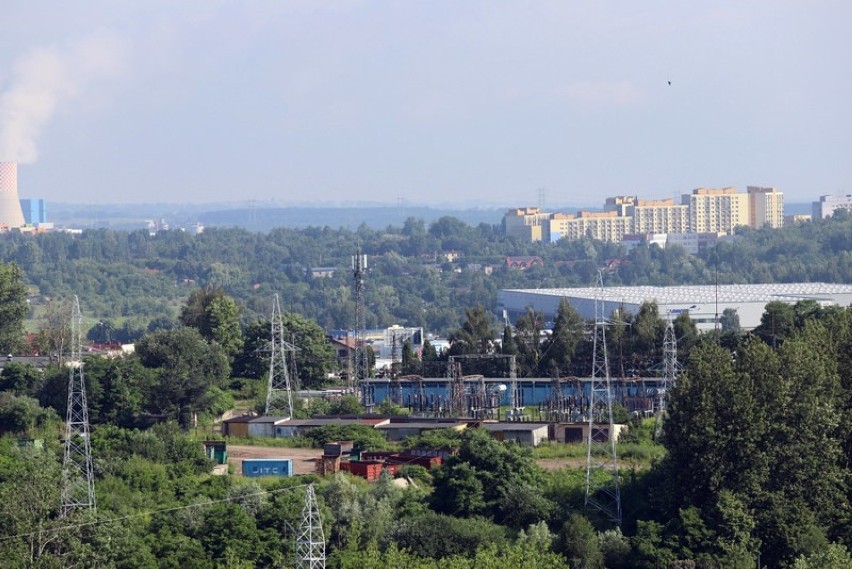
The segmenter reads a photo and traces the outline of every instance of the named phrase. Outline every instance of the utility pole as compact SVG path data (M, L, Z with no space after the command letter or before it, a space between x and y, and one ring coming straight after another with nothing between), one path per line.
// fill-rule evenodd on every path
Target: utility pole
M86 394L83 367L82 336L82 318L78 297L75 295L71 318L71 347L72 355L69 368L69 377L63 466L60 517L66 517L79 509L95 509L94 477Z
M322 522L315 494L314 485L309 484L306 491L305 502L302 514L302 522L300 528L300 533L296 541L296 554L295 565L296 569L324 569L326 560L325 551L325 540Z
M273 300L270 341L270 363L268 389L265 410L265 415L270 416L278 415L290 418L294 416L290 370L287 361L286 353L290 347L284 340L284 329L278 294L275 294Z
M618 468L612 406L613 400L606 341L606 327L610 324L604 314L605 308L602 271L598 272L598 294L595 300L595 315L593 349L593 360L588 411L588 430L585 508L587 512L596 511L612 521L618 527L621 522L621 511Z

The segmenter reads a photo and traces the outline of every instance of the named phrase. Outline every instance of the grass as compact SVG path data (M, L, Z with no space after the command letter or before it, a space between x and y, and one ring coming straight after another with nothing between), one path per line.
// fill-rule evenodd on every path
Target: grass
M648 465L652 462L665 456L665 448L660 445L649 443L631 443L618 443L616 447L618 458L623 461L640 465ZM585 443L571 443L545 442L533 450L534 459L580 459L587 457L587 447ZM608 447L602 445L592 450L596 456L602 456L606 454Z

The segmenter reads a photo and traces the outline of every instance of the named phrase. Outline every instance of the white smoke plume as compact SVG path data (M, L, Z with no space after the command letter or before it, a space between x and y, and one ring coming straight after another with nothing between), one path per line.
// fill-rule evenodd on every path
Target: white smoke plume
M124 44L112 35L99 35L73 44L62 49L50 48L38 48L26 54L15 63L10 79L0 92L0 160L31 163L38 158L37 144L40 133L56 112L84 96L88 87L98 80L112 76L120 71Z

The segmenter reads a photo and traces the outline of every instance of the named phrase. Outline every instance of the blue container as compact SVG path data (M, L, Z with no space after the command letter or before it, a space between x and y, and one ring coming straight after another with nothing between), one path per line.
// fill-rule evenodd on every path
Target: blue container
M242 474L246 477L261 477L266 476L285 477L289 477L293 475L293 459L288 459L275 458L273 459L244 459L242 463Z

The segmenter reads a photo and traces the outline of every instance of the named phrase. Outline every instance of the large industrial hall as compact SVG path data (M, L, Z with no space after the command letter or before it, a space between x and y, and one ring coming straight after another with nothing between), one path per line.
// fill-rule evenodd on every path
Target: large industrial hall
M713 330L718 317L726 309L734 309L739 316L741 328L748 330L758 326L766 304L775 301L791 303L807 300L817 301L821 306L839 305L844 307L852 304L852 285L821 283L783 283L779 284L754 284L678 286L631 286L541 289L506 289L498 292L497 309L498 313L505 311L513 319L529 307L542 312L547 319L553 320L558 309L561 299L565 298L584 318L591 319L595 318L595 302L599 297L604 301L603 313L608 315L618 308L635 314L643 302L654 301L658 304L660 315L688 313L700 331Z

